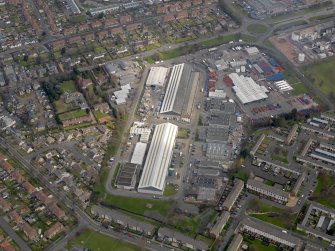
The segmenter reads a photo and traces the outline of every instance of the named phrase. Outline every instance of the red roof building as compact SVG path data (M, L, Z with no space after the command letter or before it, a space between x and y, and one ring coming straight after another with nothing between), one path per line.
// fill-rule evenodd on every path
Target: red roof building
M59 222L56 223L47 230L45 231L44 235L47 239L51 239L58 234L64 231L65 229L65 227Z

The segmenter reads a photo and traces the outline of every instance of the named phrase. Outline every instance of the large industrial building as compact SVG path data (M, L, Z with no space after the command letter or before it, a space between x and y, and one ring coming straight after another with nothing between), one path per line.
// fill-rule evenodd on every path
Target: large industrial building
M162 67L152 67L149 74L146 82L146 86L154 86L163 87L165 82L166 77L168 72L168 68Z
M138 188L138 192L146 193L162 195L164 190L165 184L165 180L173 152L173 149L178 131L178 127L170 123L165 123L156 126L149 150L142 173Z
M179 64L174 66L171 73L163 102L161 108L160 112L162 116L174 116L181 117L184 121L189 121L192 111L194 99L199 81L199 72L192 71L192 66L185 64Z
M266 99L269 96L267 95L268 91L265 86L258 85L251 77L247 77L242 75L238 75L237 73L230 73L229 76L233 82L234 86L233 85L233 89L235 92L237 97L243 105L244 104L250 103L252 102Z

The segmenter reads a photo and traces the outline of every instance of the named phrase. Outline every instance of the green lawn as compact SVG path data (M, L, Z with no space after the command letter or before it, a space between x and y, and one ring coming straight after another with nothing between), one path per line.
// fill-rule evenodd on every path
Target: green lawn
M55 109L56 107L56 112L57 114L64 113L72 109L73 109L73 105L71 104L67 104L63 102L65 101L59 100L55 101L54 100Z
M198 232L199 225L201 221L201 217L199 216L195 216L189 217L185 215L176 215L170 218L170 224L175 228L182 232L194 237Z
M62 92L62 93L69 92L76 92L77 90L75 85L73 81L71 80L67 81L65 81L60 84L60 88Z
M164 191L164 196L171 196L176 194L177 192L177 190L173 187L175 186L170 185L166 185Z
M332 14L327 14L313 17L308 20L312 21L321 20L333 17L335 16L335 13L330 13Z
M188 45L178 48L158 53L152 56L145 59L148 63L152 64L156 62L157 61L164 60L168 60L192 53L203 48L208 48L216 46L233 41L240 39L244 40L246 42L252 42L256 40L256 38L252 36L244 34L237 33L235 34L228 35L217 37L219 38L210 39L198 44Z
M265 25L261 24L250 24L247 28L248 32L255 34L261 34L266 32L267 31L267 27Z
M319 203L324 205L328 207L335 208L335 186L334 188L335 182L335 178L325 173L321 172L318 177L318 182L315 190L313 194L312 199Z
M177 136L177 138L186 139L188 138L188 135L189 131L187 129L183 128L179 128Z
M94 111L94 114L97 120L101 120L100 119L105 117L109 115L104 113L103 113L99 111Z
M289 211L279 208L270 205L264 202L257 200L253 200L250 204L247 210L250 216L254 217L261 220L286 229L292 229L294 228L295 220L297 216L297 213L290 213Z
M245 237L244 236L243 241L247 243L249 247L248 250L259 251L276 251L278 250L276 246L271 245L267 246L262 244L262 241L257 239L253 240L248 239L250 238Z
M242 170L239 170L237 173L233 174L233 177L243 180L245 182L249 179L249 175L246 171Z
M235 39L235 35L233 34L231 35L227 35L212 39L206 41L201 43L201 46L206 47L211 47L220 45L224 43L228 43L230 41L234 41Z
M165 201L157 199L142 199L134 198L119 196L108 194L105 199L104 202L110 205L121 209L127 211L137 214L142 215L146 212L153 211L157 211L163 216L167 216L171 210L173 206L173 202L171 201Z
M240 39L241 39L245 42L254 42L258 39L254 36L248 35L249 34L244 34L242 33L240 37Z
M309 66L304 69L304 71L307 77L309 77L314 84L329 98L331 102L335 103L335 93L334 89L335 85L334 86L335 73L334 69L335 61L335 57L331 57Z
M277 146L274 150L272 155L271 156L272 159L275 160L279 161L280 162L288 164L288 160L287 158L288 154L288 150L287 149L283 147Z
M144 250L140 247L138 247L134 245L108 236L88 229L86 229L78 236L73 239L67 244L67 248L70 249L76 246L77 245L83 246L93 251L137 251Z
M75 118L83 117L87 115L86 111L81 109L79 110L77 110L64 113L60 114L59 115L59 119L62 121Z

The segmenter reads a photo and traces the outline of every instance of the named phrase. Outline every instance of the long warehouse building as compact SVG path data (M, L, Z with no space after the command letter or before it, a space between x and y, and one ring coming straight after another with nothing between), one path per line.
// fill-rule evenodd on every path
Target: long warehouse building
M169 80L164 99L161 108L160 113L164 116L173 116L190 117L191 115L194 99L195 94L199 83L199 72L193 72L191 66L187 64L178 64L173 67Z
M138 192L162 195L165 187L165 180L168 170L169 165L172 157L175 141L178 131L178 126L174 125L170 123L165 123L156 126L149 150L138 187Z

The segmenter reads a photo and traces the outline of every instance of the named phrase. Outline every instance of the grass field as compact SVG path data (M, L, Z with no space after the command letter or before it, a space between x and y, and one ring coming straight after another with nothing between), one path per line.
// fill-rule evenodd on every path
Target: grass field
M72 109L73 109L73 105L71 104L67 104L63 102L65 101L59 100L55 101L54 100L55 109L56 107L56 112L57 114L64 113Z
M227 43L231 41L236 41L236 39L241 39L246 42L253 42L257 39L255 37L245 34L240 34L239 33L235 34L227 35L205 41L201 43L192 45L187 45L179 48L173 49L163 52L161 52L145 59L148 63L152 64L156 62L157 61L164 60L168 60L182 56L196 51L200 49L213 47L216 46Z
M277 146L274 150L272 155L271 156L272 159L275 160L280 161L280 162L288 164L288 158L287 160L288 152L286 148Z
M319 203L324 205L328 207L335 208L335 185L334 181L335 179L334 177L321 172L318 177L318 182L315 190L313 194L312 199Z
M277 31L285 30L291 27L304 25L308 23L307 22L302 20L298 21L294 21L296 22L287 23L279 26L274 30Z
M59 115L59 119L62 121L75 118L83 117L87 115L86 111L79 109L81 110L77 110L64 113L60 114Z
M60 88L62 92L62 93L69 92L74 92L78 90L76 89L75 85L72 80L68 80L70 81L65 81L60 84Z
M189 131L187 129L183 128L179 128L177 136L177 138L186 139L188 138Z
M250 24L247 28L248 32L249 32L253 34L261 34L266 32L267 31L267 27L265 25L261 24Z
M291 92L292 94L293 95L297 95L307 93L309 93L309 91L305 85L294 75L287 71L285 72L284 73L286 81L295 89Z
M332 14L327 14L313 17L308 20L312 21L321 20L333 17L335 16L335 13L330 13Z
M260 201L254 200L250 205L247 211L248 211L249 215L256 218L280 227L288 229L292 229L294 228L295 220L297 216L297 213L292 214L286 210L281 209L270 205Z
M191 236L195 236L198 232L199 225L201 220L200 217L201 216L189 217L185 215L176 215L172 217L171 216L169 223L174 226L174 228L178 229L178 230Z
M248 239L250 238L245 237L244 236L243 241L247 243L249 247L248 246L248 250L259 251L276 251L278 250L276 246L271 245L267 246L262 244L262 241L257 239L253 240Z
M331 102L335 104L335 93L334 89L335 85L334 86L335 73L334 69L335 61L335 57L331 57L331 58L326 59L319 62L315 64L309 66L304 69L304 71L307 77L310 78L313 83L329 98Z
M70 249L75 246L78 245L82 246L89 249L93 251L140 251L144 249L141 249L141 248L129 243L121 241L103 234L87 229L86 229L78 236L71 240L68 244L68 249Z
M249 178L249 173L248 175L247 171L241 170L240 169L237 173L233 174L233 177L243 180L245 183Z
M175 186L170 185L166 185L164 191L164 196L171 196L177 193L177 190L173 187Z
M173 206L173 202L171 201L166 201L151 199L153 200L147 199L142 199L134 198L119 196L108 194L105 199L104 202L112 206L114 206L123 210L131 212L136 214L143 215L147 212L152 211L157 211L163 216L167 216L171 210Z

